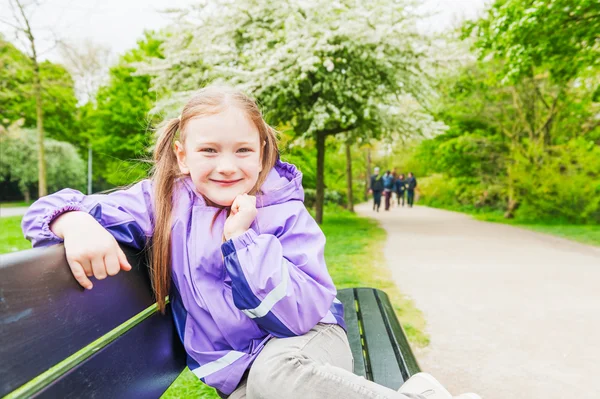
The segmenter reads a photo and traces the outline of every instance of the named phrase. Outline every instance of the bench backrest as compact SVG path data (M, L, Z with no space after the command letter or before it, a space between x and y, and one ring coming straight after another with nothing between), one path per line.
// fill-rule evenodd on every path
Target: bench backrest
M94 281L94 289L87 291L81 288L72 276L65 258L63 245L29 250L0 256L0 360L0 396L64 398L75 397L119 397L158 398L185 367L185 353L175 330L169 308L165 316L157 313L152 294L144 255L123 247L134 270L100 281Z
M392 389L397 390L410 376L421 371L419 367L397 318L387 295L383 291L370 288L347 288L339 291L337 297L344 305L348 337L354 359L354 373Z
M94 281L94 287L90 292L81 288L72 276L65 258L63 245L24 251L0 256L0 397L45 397L49 398L108 397L159 398L185 367L185 352L176 333L169 306L165 315L157 313L151 291L145 255L122 246L133 267L131 271L100 281ZM395 390L419 368L386 294L382 291L369 288L351 288L338 291L338 299L344 303L348 336L354 359L354 373Z

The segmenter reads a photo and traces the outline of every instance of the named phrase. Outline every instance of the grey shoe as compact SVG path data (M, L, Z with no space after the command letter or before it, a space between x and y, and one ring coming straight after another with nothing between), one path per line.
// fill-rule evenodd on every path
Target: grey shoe
M403 393L418 394L430 399L481 399L481 397L473 393L462 394L458 396L453 396L445 389L441 383L430 374L421 372L414 375L401 386L398 392Z

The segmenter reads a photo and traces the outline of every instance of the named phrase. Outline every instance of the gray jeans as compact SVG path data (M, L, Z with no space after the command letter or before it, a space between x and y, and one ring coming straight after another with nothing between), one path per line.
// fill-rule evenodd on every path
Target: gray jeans
M305 335L287 338L273 338L268 342L251 367L247 377L229 397L229 399L280 399L304 399L333 398L356 399L372 398L383 399L425 399L420 395L402 394L353 374L353 359L345 331L337 325L319 324Z

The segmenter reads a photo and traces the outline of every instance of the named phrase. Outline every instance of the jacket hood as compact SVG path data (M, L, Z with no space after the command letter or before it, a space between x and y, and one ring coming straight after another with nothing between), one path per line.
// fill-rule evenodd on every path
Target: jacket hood
M282 161L278 159L275 165L268 175L260 190L262 192L257 197L257 207L264 207L282 203L292 200L304 201L304 191L302 185L302 174L294 165Z

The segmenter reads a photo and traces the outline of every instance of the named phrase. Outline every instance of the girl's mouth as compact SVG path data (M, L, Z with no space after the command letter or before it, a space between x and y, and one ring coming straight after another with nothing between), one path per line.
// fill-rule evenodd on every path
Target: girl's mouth
M217 180L211 179L211 181L221 186L225 186L225 187L233 185L241 181L243 179L231 180Z

